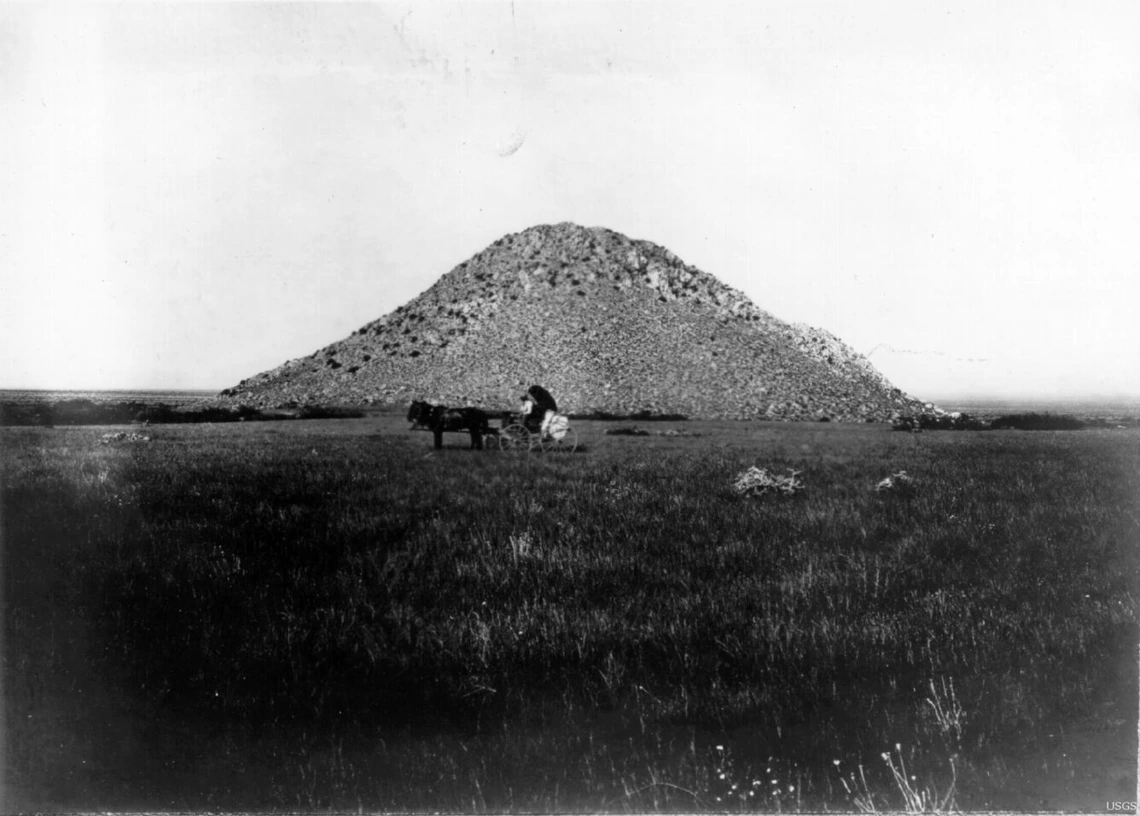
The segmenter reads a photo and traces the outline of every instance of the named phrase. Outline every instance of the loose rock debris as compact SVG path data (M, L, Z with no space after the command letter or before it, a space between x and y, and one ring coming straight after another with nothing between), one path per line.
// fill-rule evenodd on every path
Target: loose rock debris
M112 442L148 442L152 439L146 435L130 432L113 432L104 434L100 438L101 444L108 444Z
M804 489L805 485L797 478L800 471L790 470L788 475L773 474L763 469L754 466L738 475L733 485L734 490L740 495L757 496L769 493L776 493L793 494Z
M905 470L901 470L883 479L876 485L875 490L879 492L909 488L913 486L914 480Z

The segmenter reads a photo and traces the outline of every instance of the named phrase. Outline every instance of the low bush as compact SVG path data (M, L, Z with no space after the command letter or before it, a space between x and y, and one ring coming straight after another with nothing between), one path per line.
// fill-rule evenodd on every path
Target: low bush
M297 415L297 419L338 419L359 418L364 416L364 412L360 410L346 407L311 405L303 405Z
M52 414L50 405L41 403L28 404L20 403L0 403L0 426L51 426L53 422Z
M620 414L602 411L596 411L586 413L568 414L569 419L609 421L689 421L688 416L680 414L658 413L647 411L641 411L628 414Z
M992 421L990 428L997 430L1011 429L1020 430L1079 430L1085 427L1084 423L1072 416L1046 413L1031 413L1004 415Z
M282 419L281 416L266 415L252 406L240 405L233 408L221 407L177 408L163 404L145 406L133 416L134 421L158 424L185 423L213 423L258 420Z
M923 414L916 416L903 416L893 422L892 429L896 431L945 430L987 430L987 424L964 413L957 414Z

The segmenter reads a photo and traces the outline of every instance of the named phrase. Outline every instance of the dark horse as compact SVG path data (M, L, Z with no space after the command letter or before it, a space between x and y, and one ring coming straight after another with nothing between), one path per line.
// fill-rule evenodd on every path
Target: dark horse
M487 414L481 410L473 407L451 408L441 405L432 405L423 401L414 401L409 408L407 419L413 423L412 428L426 428L433 432L435 449L442 449L442 434L446 432L469 431L472 439L472 449L483 449L483 435L489 431Z

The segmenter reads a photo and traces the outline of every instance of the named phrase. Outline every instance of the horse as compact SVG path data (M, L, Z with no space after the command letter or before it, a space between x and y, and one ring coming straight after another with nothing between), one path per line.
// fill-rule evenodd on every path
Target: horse
M442 448L442 433L447 432L470 431L473 449L483 449L483 436L489 432L488 415L483 411L474 407L452 408L441 405L433 405L424 401L414 401L409 408L407 418L412 424L412 429L423 428L431 430L434 435L434 446L437 450Z

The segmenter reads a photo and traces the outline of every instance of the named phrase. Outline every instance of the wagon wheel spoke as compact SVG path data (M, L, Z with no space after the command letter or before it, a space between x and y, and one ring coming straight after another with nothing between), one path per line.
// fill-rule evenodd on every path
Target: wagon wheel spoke
M577 446L577 435L573 428L566 428L561 434L559 439L552 436L544 436L540 443L544 451L569 453L574 451Z
M523 426L515 423L501 429L498 436L500 450L505 451L514 451L529 450L531 446L530 432Z

